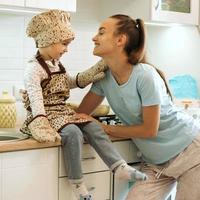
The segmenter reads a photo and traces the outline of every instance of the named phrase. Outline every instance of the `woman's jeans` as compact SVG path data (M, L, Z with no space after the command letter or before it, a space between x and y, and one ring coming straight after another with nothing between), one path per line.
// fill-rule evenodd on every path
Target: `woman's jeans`
M95 149L98 154L109 168L112 170L119 165L124 162L125 162L117 151L114 147L110 141L108 137L104 132L100 125L99 125L95 122L86 122L88 123L80 124L70 124L65 127L61 130L62 144L64 159L66 171L68 172L68 176L71 182L76 183L82 182L82 169L81 165L82 155L82 147L84 139Z

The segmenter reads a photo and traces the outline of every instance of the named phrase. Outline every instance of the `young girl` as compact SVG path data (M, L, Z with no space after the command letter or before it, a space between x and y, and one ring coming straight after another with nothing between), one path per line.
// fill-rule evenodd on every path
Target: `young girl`
M109 70L107 70L105 78L94 84L89 92L84 98L77 112L91 113L100 102L106 97L113 110L124 124L119 126L107 125L102 125L106 133L112 136L121 137L130 137L138 148L143 162L141 169L148 175L149 179L144 182L138 182L134 184L126 200L161 200L169 190L170 186L177 180L178 183L177 188L176 200L196 200L200 199L199 181L200 179L200 124L191 117L177 110L172 101L169 89L161 71L146 62L145 55L145 51L146 39L144 23L140 18L135 20L128 16L119 14L109 17L101 24L97 34L93 39L95 46L93 51L94 55L100 56L108 64Z
M69 20L69 13L59 10L50 10L33 17L27 28L27 35L35 40L36 44L39 49L35 57L30 61L25 73L25 86L30 104L26 105L28 112L28 116L21 130L22 132L29 133L39 142L55 141L61 139L65 163L68 174L69 180L78 199L85 200L91 200L92 198L87 189L82 179L81 161L83 137L91 144L107 165L116 175L116 177L128 180L146 180L146 175L127 165L126 163L115 149L101 127L95 122L91 122L90 117L83 114L78 114L70 108L66 106L66 99L69 98L71 88L78 86L83 87L91 82L99 79L99 72L105 70L105 66L102 62L98 63L93 67L86 71L77 75L76 80L69 76L62 65L59 60L62 55L67 51L67 47L74 38L74 34L71 28ZM98 78L93 79L96 74Z

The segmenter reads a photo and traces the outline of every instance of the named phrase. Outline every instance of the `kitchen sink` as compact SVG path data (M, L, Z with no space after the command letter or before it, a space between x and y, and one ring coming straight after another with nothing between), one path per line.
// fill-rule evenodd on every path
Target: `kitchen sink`
M0 143L14 142L24 140L29 138L29 136L21 133L22 132L16 131L12 131L2 130L4 131L0 131Z

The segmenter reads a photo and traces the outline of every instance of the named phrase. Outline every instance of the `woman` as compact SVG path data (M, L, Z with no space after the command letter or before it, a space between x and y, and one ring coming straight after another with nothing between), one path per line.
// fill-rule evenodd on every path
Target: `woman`
M143 163L140 169L147 174L149 178L147 181L135 183L128 195L127 200L142 200L146 199L151 200L161 200L165 194L169 189L170 185L177 180L178 182L176 200L196 200L200 199L199 181L200 177L200 125L190 117L177 110L173 105L170 92L163 75L160 71L153 66L147 63L145 57L145 48L146 40L145 29L142 19L135 20L125 15L114 15L102 22L97 34L93 39L95 46L93 51L94 55L102 57L107 64L109 68L104 79L94 84L79 106L78 112L91 113L102 101L106 97L115 114L119 117L123 124L119 126L109 125L102 125L105 131L109 135L119 137L130 137L139 149Z

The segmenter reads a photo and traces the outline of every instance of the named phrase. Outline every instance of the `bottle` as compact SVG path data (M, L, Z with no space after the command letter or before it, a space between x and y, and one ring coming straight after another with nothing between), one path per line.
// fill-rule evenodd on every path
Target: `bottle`
M7 91L3 91L1 96L0 97L0 128L13 128L15 127L16 119L16 106L15 102L16 102L14 97L10 95L9 95Z

